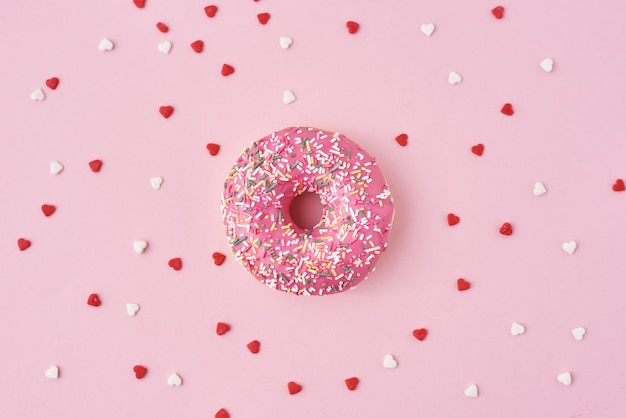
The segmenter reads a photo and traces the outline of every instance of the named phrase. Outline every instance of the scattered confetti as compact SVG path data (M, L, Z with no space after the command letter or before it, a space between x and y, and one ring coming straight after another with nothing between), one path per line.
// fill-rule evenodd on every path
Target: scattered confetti
M101 160L97 160L97 159L89 162L89 166L92 172L96 173L99 172L102 166L103 162Z
M283 103L288 104L289 104L295 101L296 99L295 95L294 94L291 90L285 90L283 93Z
M353 391L357 388L357 386L359 383L359 379L356 377L350 377L352 378L345 379L345 383L348 389L348 390Z
M234 73L235 71L234 67L228 64L223 64L221 71L222 76L228 76Z
M209 5L204 8L205 14L206 12L207 17L212 18L215 16L218 10L218 7L214 5Z
M156 25L157 29L161 32L163 33L167 33L169 31L169 27L165 23L159 22Z
M540 196L548 192L545 186L542 182L536 182L534 186L533 193L536 196Z
M174 111L174 108L171 106L161 106L159 109L159 113L166 119L170 117Z
M56 366L52 366L45 370L45 377L49 379L58 379L59 375L59 368Z
M560 373L557 377L557 381L561 383L566 386L569 386L572 382L572 377L570 372L563 372L565 373Z
M220 410L216 412L215 417L216 418L230 418L230 416L228 412L223 408L220 409Z
M512 225L510 223L506 222L500 227L499 231L501 233L500 234L508 236L512 235L513 231Z
M212 255L215 265L219 266L222 265L226 258L226 256L222 253L218 252L214 252Z
M147 368L141 365L136 365L133 367L133 371L137 379L142 379L146 374L148 370L147 369Z
M509 103L505 103L502 107L500 112L508 116L512 116L514 113L514 111L512 105Z
M174 373L168 378L167 383L168 385L173 387L175 386L177 387L181 385L182 384L182 380L180 376L178 374Z
M247 344L247 346L248 350L253 354L257 354L260 350L260 343L258 340L254 340Z
M501 6L497 6L491 10L492 14L498 19L502 19L504 14L504 8Z
M280 37L279 39L279 43L282 49L287 49L292 45L293 41L291 37Z
M44 215L47 217L51 216L56 210L56 208L54 205L44 204L41 207L41 209Z
M168 266L172 268L173 270L178 271L182 269L182 259L180 258L173 258L168 261Z
M583 327L578 327L576 328L571 330L571 332L576 341L580 341L583 339L586 332L586 329Z
M268 13L259 13L261 14L257 14L257 18L260 24L264 25L267 24L267 23L271 17L272 16Z
M126 306L127 312L130 317L135 316L138 311L139 311L140 307L138 304L134 303L127 303Z
M162 184L163 184L163 178L161 177L154 177L150 179L150 183L152 187L154 190L158 190L160 189Z
M460 217L452 213L449 213L447 216L447 221L449 226L453 226L459 223L460 221Z
M462 76L459 74L453 71L451 71L448 78L449 83L453 85L456 84L461 83L462 81Z
M172 46L172 45L170 41L165 41L157 45L157 47L158 51L164 54L168 55L171 50Z
M478 396L478 389L476 385L474 384L472 384L466 388L464 392L465 396L469 398L477 398Z
M28 240L24 238L19 238L17 244L18 242L18 247L20 251L23 251L27 249L31 246L31 241Z
M291 381L289 382L288 383L288 390L290 395L292 395L296 394L302 390L302 386L292 381Z
M216 326L216 334L221 336L222 335L226 333L231 329L230 325L226 324L227 323L218 322Z
M140 254L144 252L148 246L148 245L147 241L142 240L138 240L133 242L133 246L134 250L137 254Z
M482 156L485 148L483 144L477 144L471 147L471 152L478 156Z
M422 341L425 339L428 333L427 329L421 328L422 329L417 329L413 330L413 335L417 340Z
M352 21L348 21L347 23L346 21L346 26L350 34L354 34L359 30L360 26L357 22Z
M97 307L101 305L101 302L98 295L96 294L90 294L88 297L87 304L91 306Z
M201 40L197 40L193 42L190 45L194 52L199 53L201 53L203 50L204 46L204 42Z
M613 191L617 192L621 192L626 190L626 186L623 180L621 179L617 179L613 185L612 187Z
M525 327L519 323L513 322L512 326L511 327L511 333L513 336L517 336L523 334L525 331Z
M114 46L113 42L108 39L105 38L101 40L98 46L99 50L103 52L107 52L112 50Z
M54 175L56 175L60 173L64 168L62 164L57 161L52 161L50 164L50 173Z
M571 241L563 243L562 247L564 251L571 255L576 251L577 246L577 242L575 241Z
M408 136L406 133L402 133L398 135L397 135L395 139L397 143L401 146L407 146L408 142Z
M45 99L45 95L42 89L37 89L31 93L30 98L35 101L42 101Z
M463 291L468 290L471 286L471 284L469 282L462 278L459 278L457 281L457 287L458 291Z
M435 25L431 23L424 23L426 24L422 24L420 28L423 33L427 36L430 37L434 31L435 29Z
M137 8L141 8L140 9L145 7L145 4L146 0L133 0L133 2Z
M56 89L59 83L59 79L57 77L53 77L51 78L46 80L46 86L51 89L54 90Z
M386 354L383 361L383 367L392 369L397 367L398 363L397 362L391 354Z
M220 148L220 145L213 143L208 143L206 146L207 150L208 150L210 155L212 156L216 156L219 152Z
M554 62L551 58L546 58L540 62L540 66L544 71L548 72L552 72L553 68Z

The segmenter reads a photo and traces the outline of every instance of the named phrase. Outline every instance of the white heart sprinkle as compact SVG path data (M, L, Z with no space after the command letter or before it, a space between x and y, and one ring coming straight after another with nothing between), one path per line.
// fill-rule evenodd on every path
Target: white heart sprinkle
M131 316L135 316L135 315L139 310L140 308L138 304L134 303L128 303L126 306L128 315Z
M578 327L576 328L571 330L571 332L574 337L577 341L581 341L583 338L586 332L586 329L583 327Z
M459 83L463 80L462 79L461 75L457 73L452 71L453 72L450 72L448 79L449 83L454 85Z
M57 161L52 161L50 164L50 173L54 175L55 175L61 172L64 168L62 164Z
M144 252L148 245L147 241L139 240L138 241L134 241L133 244L134 249L137 254L140 254Z
M98 46L100 51L107 52L105 51L110 51L112 50L114 45L113 46L113 42L108 39L105 38L101 40Z
M285 104L289 104L295 101L296 99L296 98L293 92L289 90L285 90L283 94L283 101Z
M288 49L291 45L293 42L292 38L290 37L280 37L279 40L280 46L284 49Z
M557 376L557 380L561 383L566 386L569 386L572 382L572 378L570 372L566 372L562 373Z
M389 354L384 357L384 359L383 366L386 368L396 368L397 366L397 362L392 355Z
M470 398L474 398L478 397L478 389L476 385L474 383L466 388L464 392L465 396Z
M163 178L161 177L153 177L155 178L151 178L150 181L151 185L154 190L159 190L163 182Z
M546 187L545 186L542 182L536 182L533 190L533 194L536 196L540 196L546 193L547 191Z
M59 370L57 366L52 366L46 370L45 373L45 377L49 378L50 379L57 379L59 375Z
M37 89L31 93L30 98L35 101L42 101L45 99L45 95L42 89Z
M182 384L182 380L180 376L178 374L174 373L168 378L167 382L169 386L179 386Z
M164 54L168 55L171 49L172 45L170 41L165 41L159 44L158 45L158 50Z
M513 322L511 329L511 334L515 336L523 334L525 331L525 327L519 323Z
M431 36L435 28L435 25L431 23L426 23L428 24L422 24L420 28L423 33L427 36Z
M564 251L571 255L574 253L577 247L577 243L574 241L571 241L563 243L562 247Z
M540 64L541 68L547 72L551 72L553 70L553 66L554 62L552 59L548 58L547 58L540 62Z

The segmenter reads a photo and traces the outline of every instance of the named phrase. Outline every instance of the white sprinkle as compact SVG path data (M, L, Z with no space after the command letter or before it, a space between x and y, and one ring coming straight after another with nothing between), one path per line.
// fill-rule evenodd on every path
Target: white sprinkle
M172 47L172 45L170 41L165 41L159 44L158 45L158 50L162 53L168 55Z
M586 332L586 329L583 327L578 327L576 328L571 330L571 332L573 336L577 341L581 341L583 338Z
M563 243L562 247L564 251L571 255L576 251L577 245L576 241L571 241Z
M126 306L128 315L131 316L135 316L137 312L138 312L140 308L138 304L134 303L128 303Z
M35 101L42 101L45 99L45 95L42 89L37 89L31 93L30 98Z
M547 72L551 72L553 70L553 66L554 62L551 58L546 58L540 62L540 66L543 70Z
M572 382L572 377L570 372L566 372L562 373L557 376L557 380L561 383L566 386L569 386Z
M105 52L110 51L112 50L114 46L112 42L108 39L105 38L101 40L98 47L100 51Z
M469 398L477 398L478 396L478 389L476 385L474 384L472 384L466 388L464 392L465 396Z
M291 37L285 36L287 37L280 37L279 39L279 43L282 49L288 49L291 45L293 43L293 39Z
M511 334L515 336L523 334L525 331L525 327L519 323L513 322L512 326L511 327Z
M50 173L54 175L56 175L60 173L64 168L62 164L57 161L52 161L50 164Z
M45 377L51 379L57 379L59 376L59 370L57 366L52 366L46 370L45 373Z
M392 369L397 367L397 362L391 354L387 354L384 358L383 365L384 368L390 368Z
M546 193L547 191L546 187L545 186L542 182L536 182L533 190L533 194L536 196L540 196Z
M134 249L137 254L140 254L144 252L148 245L148 244L146 241L142 240L136 240L138 241L134 241L133 244Z
M461 83L462 79L461 75L453 71L451 71L448 78L449 83L453 85L456 84Z

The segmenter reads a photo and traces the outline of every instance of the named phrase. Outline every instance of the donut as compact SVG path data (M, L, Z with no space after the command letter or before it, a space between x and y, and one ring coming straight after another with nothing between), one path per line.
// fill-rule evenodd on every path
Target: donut
M225 233L234 256L256 279L270 288L298 295L329 295L352 289L372 272L380 256L387 249L387 240L392 224L394 209L392 196L383 174L373 157L346 136L310 127L290 127L270 134L252 143L239 156L226 178L221 203L221 210ZM289 208L295 197L306 192L317 193L323 208L322 219L311 229L303 229L294 223Z

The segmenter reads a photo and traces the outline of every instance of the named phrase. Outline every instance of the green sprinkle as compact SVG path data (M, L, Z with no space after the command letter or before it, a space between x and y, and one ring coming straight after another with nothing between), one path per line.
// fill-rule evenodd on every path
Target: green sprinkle
M278 222L281 223L282 223L284 218L283 217L282 211L279 207L278 212Z
M329 170L328 173L334 172L335 170L339 169L340 165L341 164L337 164Z
M285 277L284 273L281 272L280 274L281 278L282 281L287 282L288 282L288 280L286 276Z
M331 277L331 274L329 273L320 273L317 275L324 277Z
M265 192L268 193L276 187L277 187L278 183L275 183L273 184L267 188Z
M235 240L232 244L234 246L235 246L241 243L242 242L247 240L249 238L246 236L242 237L244 238L239 238Z
M300 162L298 161L297 161L293 164L292 164L290 168L293 169L298 166Z

